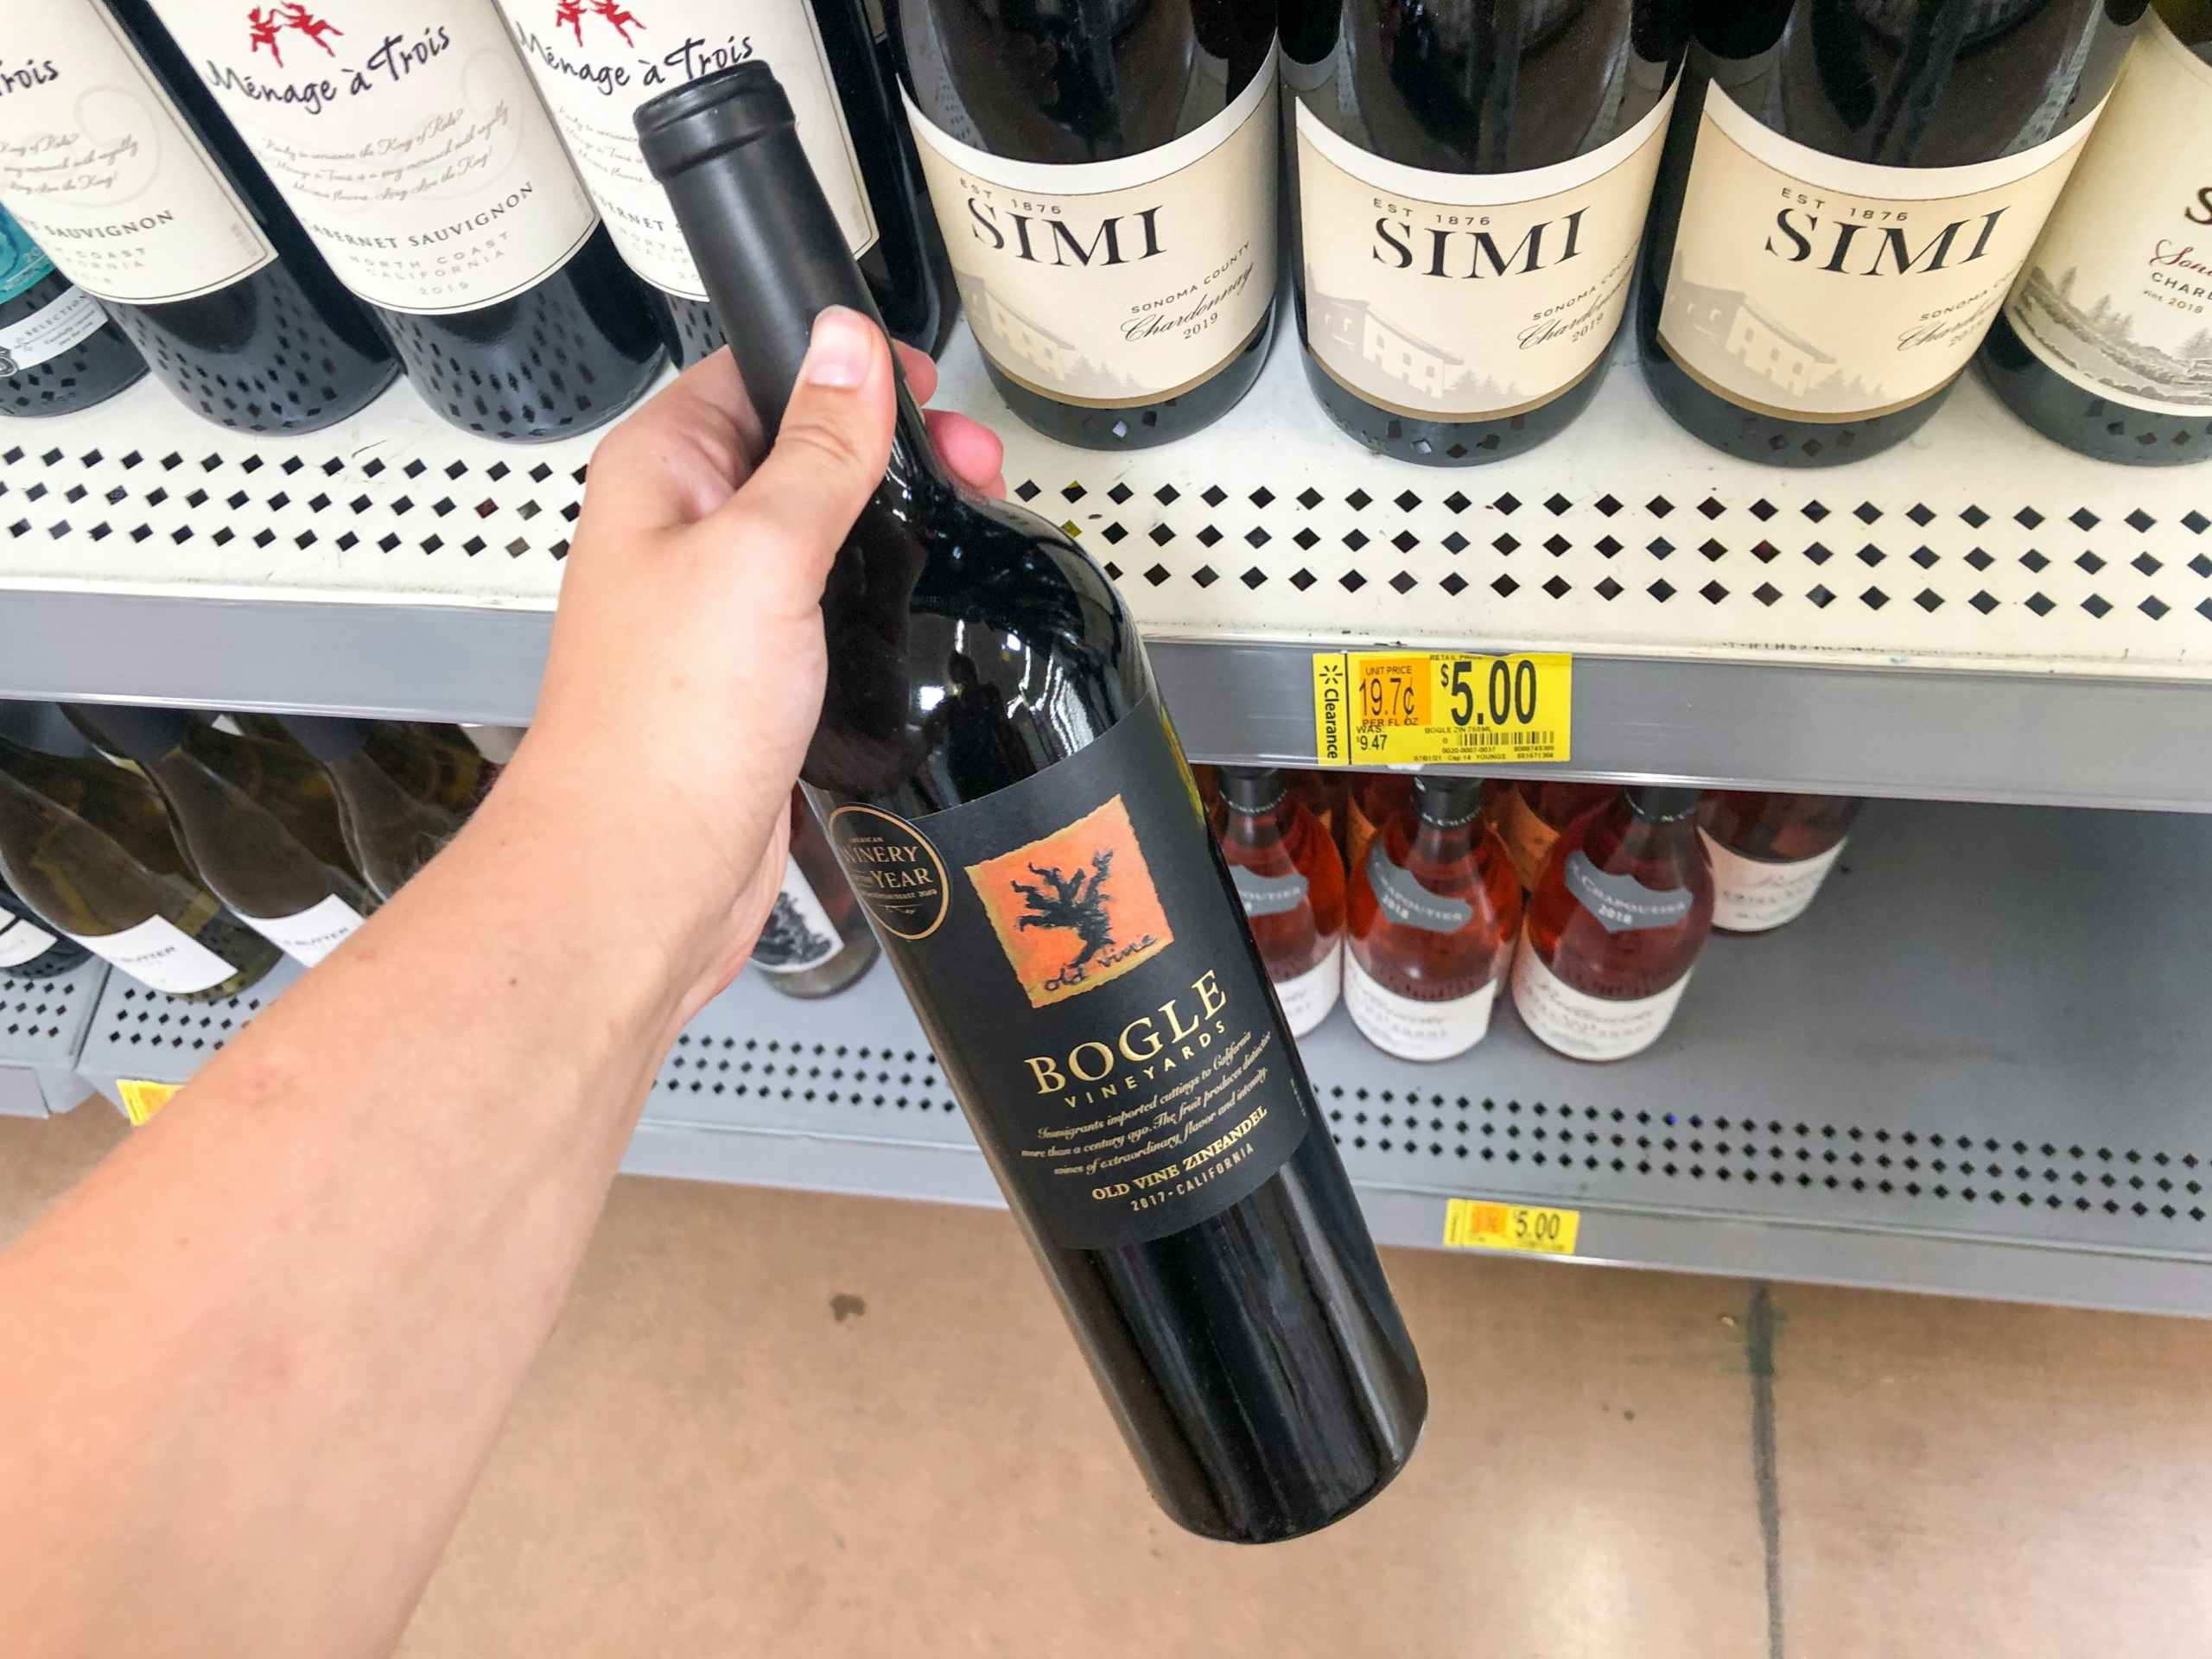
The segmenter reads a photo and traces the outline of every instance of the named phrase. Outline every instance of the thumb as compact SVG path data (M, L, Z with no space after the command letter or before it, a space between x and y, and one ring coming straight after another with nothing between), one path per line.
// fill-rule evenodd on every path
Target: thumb
M713 517L736 520L725 527L755 544L765 541L774 556L760 563L791 582L795 598L808 607L818 601L826 570L865 502L882 480L888 460L895 403L895 374L887 340L879 327L857 311L835 306L818 314L799 375L771 452L737 493Z

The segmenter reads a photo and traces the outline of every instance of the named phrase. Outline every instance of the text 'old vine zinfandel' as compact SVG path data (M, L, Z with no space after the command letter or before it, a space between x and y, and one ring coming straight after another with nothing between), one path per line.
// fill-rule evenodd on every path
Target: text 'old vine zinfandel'
M826 702L803 774L846 868L1158 1499L1177 1522L1207 1536L1253 1542L1289 1537L1330 1523L1374 1495L1408 1458L1426 1411L1426 1382L1207 827L1132 621L1104 575L1044 519L961 490L936 461L918 411L902 394L890 468L835 564L823 601L830 665ZM794 133L791 109L766 65L745 64L652 102L638 112L645 155L670 194L767 433L775 432L818 313L834 303L867 311L869 296Z

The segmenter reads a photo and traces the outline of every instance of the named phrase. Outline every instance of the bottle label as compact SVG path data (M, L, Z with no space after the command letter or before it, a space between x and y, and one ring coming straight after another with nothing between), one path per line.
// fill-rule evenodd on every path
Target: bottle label
M524 68L485 0L337 0L242 7L181 1L162 6L163 21L340 278L362 299L401 313L442 314L474 310L522 294L564 264L596 227L597 218Z
M1540 959L1524 935L1516 957L1512 980L1514 1002L1526 1027L1548 1046L1573 1058L1594 1060L1617 1059L1637 1053L1651 1046L1666 1029L1691 977L1690 972L1656 995L1634 1000L1613 1001L1592 996L1567 983Z
M163 918L156 916L120 931L104 935L69 934L71 938L156 991L182 996L206 991L236 976L238 969Z
M855 257L874 246L880 233L812 7L806 0L765 0L734 12L726 0L652 0L652 3L565 3L563 0L500 0L512 32L614 243L633 271L664 291L702 302L709 297L666 194L643 160L632 115L641 102L715 70L756 59L768 61L792 105L798 137Z
M2175 415L2212 415L2212 147L2201 137L2212 124L2212 67L2181 41L2153 10L2090 144L2006 306L2006 316L2024 345L2054 372L2079 386L2134 408Z
M1713 926L1738 933L1766 931L1790 922L1806 912L1847 843L1843 842L1812 858L1798 861L1760 861L1732 850L1700 829L1713 874L1715 895Z
M4 210L0 207L0 303L15 298L41 280L54 269L53 264Z
M1275 289L1276 72L1273 56L1232 103L1205 124L1160 147L1119 160L1071 165L1030 164L985 153L939 130L907 98L906 105L970 325L990 362L1011 380L1063 404L1111 409L1160 402L1205 381L1237 354L1268 322Z
M1297 154L1308 346L1325 373L1367 403L1412 418L1449 421L1510 416L1552 401L1580 382L1601 362L1625 307L1674 96L1671 86L1642 119L1597 149L1554 166L1509 173L1471 174L1417 168L1386 160L1335 132L1301 100L1296 107Z
M149 305L192 298L232 284L275 260L275 249L218 162L205 149L129 40L97 0L42 0L9 10L6 73L0 74L0 200L70 280L100 299Z
M26 918L0 910L0 969L17 968L39 957L56 944L57 938Z
M788 861L783 883L750 959L754 967L768 974L797 974L817 968L833 959L844 946L838 928L796 862Z
M1497 981L1491 980L1472 994L1438 1001L1412 999L1386 988L1362 965L1356 952L1351 954L1345 971L1344 1004L1359 1030L1377 1046L1399 1058L1417 1062L1452 1058L1474 1046L1486 1034L1497 996Z
M1274 1175L1319 1116L1231 890L1220 875L1196 793L1156 698L1149 698L1078 753L983 799L908 821L865 804L833 807L824 826L1009 1197L1049 1240L1071 1249L1134 1244L1183 1230L1228 1209Z
M1791 141L1764 126L1715 84L1707 88L1657 333L1671 357L1700 385L1744 409L1795 422L1840 424L1917 404L1966 367L2021 267L2098 118L2094 111L2056 137L2000 160L1958 167L1911 168L1854 162Z
M330 895L307 910L282 918L256 918L238 912L240 920L308 967L316 965L363 924L365 918L339 896Z
M1278 915L1294 912L1307 903L1309 879L1297 871L1278 875L1264 875L1243 866L1232 863L1229 866L1232 880L1247 917Z
M1567 857L1563 874L1567 890L1600 924L1609 934L1673 927L1688 917L1695 900L1688 889L1660 890L1649 887L1629 874L1611 874L1600 870L1580 848Z
M1442 934L1455 933L1470 924L1475 912L1464 899L1436 894L1420 883L1411 873L1390 859L1384 841L1378 836L1370 840L1364 869L1382 916L1397 925Z
M1290 979L1274 981L1274 991L1293 1038L1302 1038L1318 1027L1338 1002L1342 988L1344 952L1340 938L1332 938L1319 963Z
M43 363L71 349L101 327L107 320L98 302L80 288L73 287L18 323L0 327L0 378L7 377Z

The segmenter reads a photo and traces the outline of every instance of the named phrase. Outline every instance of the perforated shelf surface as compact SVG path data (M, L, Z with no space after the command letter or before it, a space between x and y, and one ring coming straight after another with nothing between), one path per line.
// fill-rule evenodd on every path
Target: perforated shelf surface
M35 1116L71 1109L84 1094L75 1077L75 1063L107 970L104 964L92 958L66 973L34 981L0 974L0 1114Z
M998 404L964 331L947 353L940 403L991 419L1007 438L1014 495L1068 526L1115 576L1142 624L1189 747L1204 756L1293 760L1311 757L1310 650L1353 642L1565 649L1579 653L1576 771L1941 795L2140 804L2212 805L2212 769L2180 763L2201 741L2212 683L2212 468L2131 469L2087 461L2027 431L1970 375L1918 439L1884 456L1832 470L1783 471L1731 461L1680 432L1649 398L1624 340L1592 411L1563 437L1516 461L1478 468L1427 468L1372 458L1333 428L1309 395L1287 317L1262 383L1227 419L1183 443L1116 454L1072 449L1037 437ZM14 642L0 691L512 721L528 717L593 435L529 448L472 440L438 422L404 385L342 427L295 441L232 435L196 421L149 383L92 411L0 429L0 585Z
M120 1107L119 1077L179 1084L187 1081L259 1011L302 976L304 969L286 957L257 982L232 996L204 1002L175 997L151 989L119 970L109 974L77 1061L82 1081Z

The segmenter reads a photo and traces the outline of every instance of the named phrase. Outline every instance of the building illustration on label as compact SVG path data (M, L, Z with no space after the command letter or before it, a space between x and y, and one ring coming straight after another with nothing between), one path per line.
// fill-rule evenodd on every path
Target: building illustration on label
M2069 267L2056 281L2039 265L2032 267L2009 303L2014 321L2034 329L2037 344L2062 356L2077 375L2126 397L2212 409L2212 325L2202 326L2171 347L2133 338L2138 319L2126 302L2130 296L2102 293L2088 307L2077 302L2078 267ZM2207 294L2212 296L2212 251L2171 247L2162 242L2151 264L2193 271Z
M770 969L787 969L811 964L833 954L838 942L815 931L789 891L779 891L752 954L755 963Z
M1379 315L1370 302L1330 296L1320 289L1309 264L1306 276L1309 328L1317 351L1329 346L1363 362L1395 380L1410 401L1440 410L1516 405L1529 399L1517 383L1502 385L1490 377L1479 375L1465 358Z
M1133 404L1145 401L1154 391L1127 373L1121 365L1087 355L1083 348L1008 305L979 275L955 267L955 275L967 316L980 346L994 362L1010 371L1028 370L1027 378L1054 388L1061 395L1103 404Z
M1026 846L966 868L1003 951L1033 1007L1046 1007L1121 976L1165 950L1173 938L1122 798L1118 794L1083 818Z
M1786 323L1770 315L1744 290L1700 283L1684 274L1683 248L1678 244L1666 291L1663 331L1667 343L1694 367L1709 374L1712 358L1725 358L1736 372L1727 376L1728 384L1762 383L1775 402L1801 411L1859 412L1888 402L1881 386L1846 374L1839 360Z

